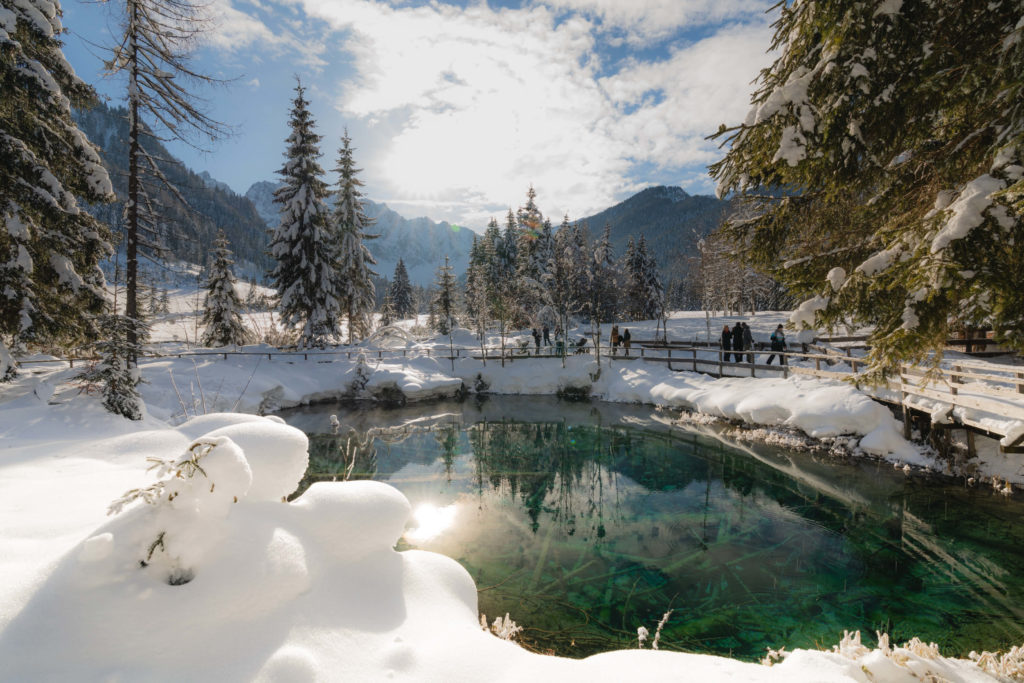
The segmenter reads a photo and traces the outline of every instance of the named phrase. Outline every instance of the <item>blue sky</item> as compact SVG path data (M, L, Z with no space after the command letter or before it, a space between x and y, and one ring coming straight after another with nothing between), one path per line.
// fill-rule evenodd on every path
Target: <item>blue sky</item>
M541 210L556 221L567 212L572 220L597 212L652 184L678 185L697 195L714 192L705 167L720 156L716 143L703 139L721 123L734 124L746 117L754 76L770 62L771 0L213 0L208 9L216 21L194 58L202 72L231 81L229 85L203 92L209 114L233 127L235 133L201 153L179 144L171 148L198 172L204 170L242 194L255 181L278 179L296 75L301 76L321 136L322 167L334 168L342 131L348 127L368 198L384 202L406 217L427 216L481 229L488 220L524 203L527 188L533 184ZM113 44L118 22L116 3L64 0L65 53L80 76L116 104L123 99L124 83L103 76L98 45Z

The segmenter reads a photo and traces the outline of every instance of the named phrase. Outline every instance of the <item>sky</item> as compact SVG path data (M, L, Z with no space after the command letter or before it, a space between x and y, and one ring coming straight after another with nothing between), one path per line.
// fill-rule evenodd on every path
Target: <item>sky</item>
M426 216L481 230L492 215L500 220L510 208L521 207L532 184L540 209L556 223L566 214L573 220L589 216L653 185L679 185L692 194L714 193L706 166L723 155L716 142L704 139L722 124L737 124L747 115L754 77L771 62L771 0L212 0L208 9L215 21L194 53L193 66L228 83L199 92L210 115L232 127L231 136L196 149L181 143L169 147L195 171L206 171L241 194L257 181L279 179L296 77L301 78L321 140L321 164L332 182L341 137L347 128L368 199L385 203L406 217ZM65 53L77 72L114 105L124 101L125 82L102 73L102 48L118 41L117 3L64 0Z

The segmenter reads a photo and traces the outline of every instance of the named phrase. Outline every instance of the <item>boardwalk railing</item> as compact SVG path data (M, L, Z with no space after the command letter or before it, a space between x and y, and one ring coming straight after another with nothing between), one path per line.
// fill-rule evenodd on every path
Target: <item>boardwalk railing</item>
M964 359L930 370L908 365L901 366L899 378L893 380L881 391L864 388L879 400L892 401L891 395L896 394L903 409L922 411L924 402L940 402L951 407L950 419L960 425L992 435L1006 437L1008 420L1024 421L1024 365L1006 365L971 359ZM646 362L663 363L671 370L696 372L722 377L760 376L785 377L795 374L838 380L855 379L866 366L866 360L853 355L849 347L842 352L811 344L812 352L772 351L758 344L758 348L742 351L723 351L713 342L679 342L665 343L634 340L631 348L600 346L599 351L605 362L640 359ZM425 356L444 360L469 358L509 362L563 358L555 346L516 346L502 348L496 346L443 348L373 349L223 351L204 350L165 354L147 354L139 360L156 361L167 358L258 357L283 362L352 360L362 355L371 361L399 360ZM16 361L20 365L95 362L96 358L75 358ZM1002 447L1005 452L1024 452L1023 436ZM976 411L998 416L1002 421L972 417ZM595 348L589 344L578 350L593 356ZM577 353L577 347L571 344L564 355L571 357ZM776 357L777 363L758 362L772 355ZM909 431L909 421L905 415L904 426Z

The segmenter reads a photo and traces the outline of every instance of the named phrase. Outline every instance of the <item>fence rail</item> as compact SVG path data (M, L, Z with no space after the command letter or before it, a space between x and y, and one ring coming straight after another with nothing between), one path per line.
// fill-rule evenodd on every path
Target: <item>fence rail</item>
M652 340L633 340L631 348L599 346L597 352L609 362L640 359L646 362L663 363L673 371L687 370L724 377L788 376L794 374L840 380L854 379L867 364L865 359L854 356L848 347L844 353L814 344L808 345L809 351L772 351L759 344L752 350L724 351L714 342L699 341L666 343ZM1024 365L1002 365L974 359L963 359L945 367L926 369L907 365L901 366L899 378L892 380L886 388L899 394L903 409L914 409L913 398L941 401L955 407L995 414L1005 418L1024 421ZM335 359L351 360L362 355L371 360L399 360L425 356L444 360L473 359L509 362L563 358L562 349L552 346L516 346L500 346L405 349L268 350L264 351L189 351L165 354L145 354L139 360L156 361L169 358L240 357L264 357L270 360L331 362ZM66 363L73 368L75 363L96 362L94 357L73 357L60 359L18 360L19 365ZM998 428L975 421L961 415L954 418L964 425L999 436ZM563 355L594 354L595 348L588 341L583 347L570 344ZM1003 450L1024 453L1023 437ZM768 355L778 357L779 364L756 362ZM830 338L836 341L850 338Z

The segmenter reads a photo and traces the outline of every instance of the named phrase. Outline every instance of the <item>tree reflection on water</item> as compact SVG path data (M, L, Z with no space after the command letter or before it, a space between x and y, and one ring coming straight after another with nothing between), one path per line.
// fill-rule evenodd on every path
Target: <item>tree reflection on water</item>
M574 657L635 645L637 626L652 628L667 609L674 609L662 635L660 647L760 659L767 647L818 647L837 642L844 628L889 632L896 641L916 636L942 645L944 653L966 655L971 649L1008 647L1024 639L1024 567L1021 504L950 482L907 478L884 463L846 462L764 446L744 446L717 435L658 425L629 411L584 410L533 397L527 407L530 422L503 418L501 400L482 414L479 407L445 404L434 418L411 417L410 411L372 415L377 426L310 433L310 469L303 487L316 480L379 479L399 487L415 506L428 503L447 515L444 530L428 538L403 539L398 546L435 550L458 560L478 583L481 612L494 616L508 612L525 629L520 638L527 647ZM367 416L349 411L342 422L355 424ZM309 409L295 420L314 421ZM536 419L569 412L564 419ZM506 413L516 415L516 401Z

